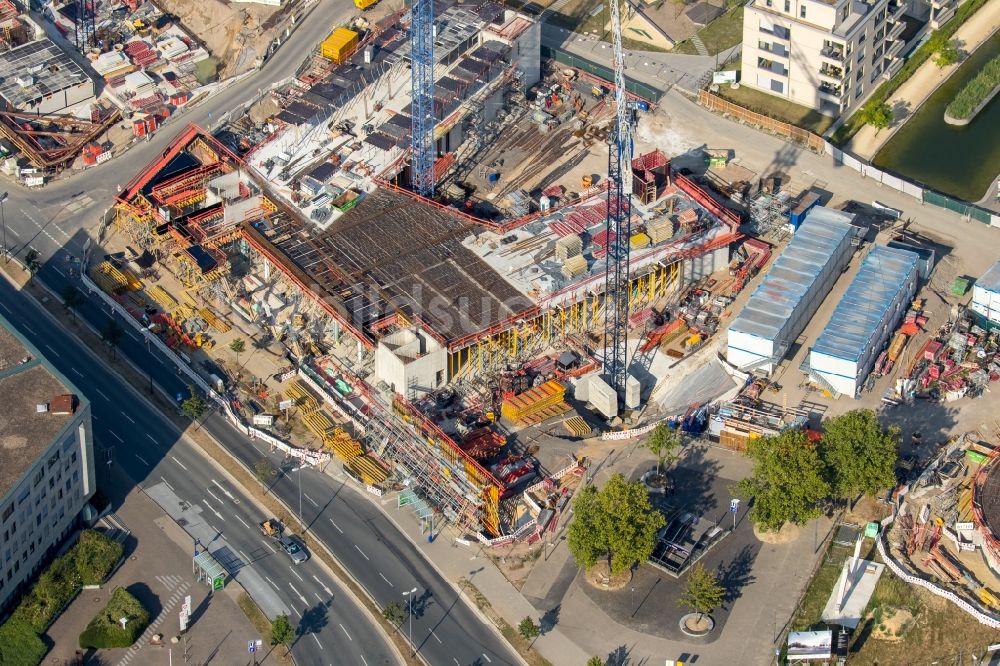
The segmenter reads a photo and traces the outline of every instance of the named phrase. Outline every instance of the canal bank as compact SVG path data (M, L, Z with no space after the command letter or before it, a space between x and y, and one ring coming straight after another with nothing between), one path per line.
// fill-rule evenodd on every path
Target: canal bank
M952 126L944 121L944 111L953 98L981 69L990 59L1000 54L1000 33L994 33L942 84L931 94L904 125L900 128L874 157L873 162L878 167L966 201L978 201L990 187L1000 170L1000 136L995 129L1000 126L1000 101L996 98L980 111L972 122L965 126Z

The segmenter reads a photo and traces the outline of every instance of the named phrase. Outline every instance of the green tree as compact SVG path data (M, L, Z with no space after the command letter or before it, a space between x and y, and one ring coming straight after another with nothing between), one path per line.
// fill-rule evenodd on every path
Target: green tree
M863 123L870 125L876 128L877 132L889 127L893 120L893 113L891 107L885 102L873 102L868 103L863 106L860 112L860 118Z
M747 454L754 464L752 475L737 483L738 494L754 500L749 516L756 525L765 530L778 530L787 522L801 524L820 515L819 503L829 496L830 487L825 477L823 464L815 447L802 430L787 430L776 436L750 440Z
M237 338L232 340L229 346L230 350L236 354L237 360L237 365L239 365L239 356L245 349L245 341L241 338Z
M671 464L676 461L679 457L677 450L680 445L680 438L676 430L670 428L666 422L660 422L652 432L644 446L658 459L657 472L659 475L664 464Z
M649 558L655 545L657 531L665 524L663 516L651 507L645 486L637 482L629 482L620 474L614 474L602 490L587 485L580 493L574 504L574 518L568 529L568 546L576 561L582 566L590 568L601 558L606 558L611 572L616 573L628 570Z
M207 403L195 389L194 386L189 385L189 397L181 403L181 411L192 420L196 420L202 417L208 409Z
M269 481L275 476L276 472L275 468L269 460L263 457L255 466L255 475L260 484L265 488Z
M397 627L402 623L405 618L405 613L403 605L398 601L393 601L386 606L382 611L383 617L391 624Z
M934 61L937 66L941 68L957 63L961 58L961 54L955 40L942 41L936 50L936 54Z
M538 623L530 617L525 617L519 624L517 629L520 636L527 641L532 641L540 635L540 627Z
M825 421L819 453L827 468L833 495L845 499L850 499L860 494L875 495L895 484L895 470L901 438L899 427L882 428L874 411L867 409L857 409Z
M605 666L605 660L598 656L592 656L586 661L586 666Z
M110 318L105 324L101 333L101 339L113 353L113 357L117 358L117 350L125 331L115 318Z
M30 283L34 276L41 268L40 255L38 251L31 249L25 255L25 266L29 273L29 281Z
M699 614L699 619L715 610L723 602L726 592L719 582L717 576L705 568L703 564L697 563L691 569L679 600L680 604Z
M270 644L274 646L282 644L286 644L294 637L294 631L290 624L288 614L279 614L271 621L271 631Z
M85 299L82 293L74 285L68 285L63 288L61 294L64 308L70 315L76 323L76 313L75 309L84 303Z

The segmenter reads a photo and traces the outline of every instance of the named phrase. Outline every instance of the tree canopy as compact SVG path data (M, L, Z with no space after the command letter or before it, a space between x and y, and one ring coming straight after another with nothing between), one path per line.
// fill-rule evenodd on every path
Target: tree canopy
M936 65L941 68L957 63L961 58L961 53L955 40L947 40L941 42L936 49L936 55L934 60Z
M194 421L198 419L207 412L208 406L204 399L196 392L193 386L189 386L190 396L181 403L181 409L184 414Z
M277 616L272 620L271 627L271 636L270 641L271 645L287 644L294 637L294 631L290 624L288 614L282 614Z
M518 632L521 637L528 641L531 641L540 635L540 626L530 617L526 617L518 624Z
M678 601L682 605L701 615L709 614L721 604L725 595L725 591L715 574L707 570L702 563L696 563L688 574L687 580Z
M738 494L753 498L753 505L748 515L756 525L768 531L780 529L787 522L801 524L820 515L819 503L829 496L830 487L825 477L824 465L815 446L810 442L805 432L798 430L786 430L778 435L751 440L748 446L747 454L754 463L753 474L737 484Z
M672 463L678 459L677 449L680 445L680 438L676 430L670 428L666 422L662 422L654 428L644 446L657 458L658 465L657 472L659 473L664 464Z
M875 495L895 485L895 469L900 441L900 429L895 426L884 428L880 425L874 410L858 409L824 421L824 431L820 446L820 454L827 467L833 495L845 499L854 497L860 494Z
M893 120L893 112L891 107L886 102L876 103L872 102L863 106L860 112L860 117L863 122L874 127L878 130L889 128Z
M568 529L568 547L579 565L589 568L601 558L607 558L611 572L618 573L627 570L649 558L655 545L656 533L665 523L662 514L653 510L650 504L647 489L639 482L628 482L621 474L615 474L602 489L598 490L594 485L583 488L574 504L574 518Z
M398 601L391 601L382 611L382 615L388 622L394 626L397 626L402 623L406 616L403 605Z

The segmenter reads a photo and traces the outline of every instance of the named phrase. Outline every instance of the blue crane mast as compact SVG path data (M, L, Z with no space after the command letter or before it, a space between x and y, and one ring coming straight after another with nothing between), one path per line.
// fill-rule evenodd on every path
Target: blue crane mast
M432 198L434 191L434 176L435 144L434 135L435 123L433 110L434 62L433 46L434 38L434 0L413 0L411 30L411 83L412 87L411 118L412 137L411 180L413 190L423 196Z

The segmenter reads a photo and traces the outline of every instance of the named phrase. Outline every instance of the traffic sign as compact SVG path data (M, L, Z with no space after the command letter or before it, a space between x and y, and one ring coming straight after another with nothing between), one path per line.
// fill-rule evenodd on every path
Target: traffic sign
M262 639L257 639L255 642L255 646L258 650L259 649L263 646L263 642Z
M248 653L252 654L255 653L256 649L256 645L255 641L251 640L249 641L248 642Z
M731 499L730 507L730 511L733 513L737 513L738 512L738 508L740 501L739 499Z
M213 579L213 590L222 590L224 587L225 580L224 576L218 576Z

